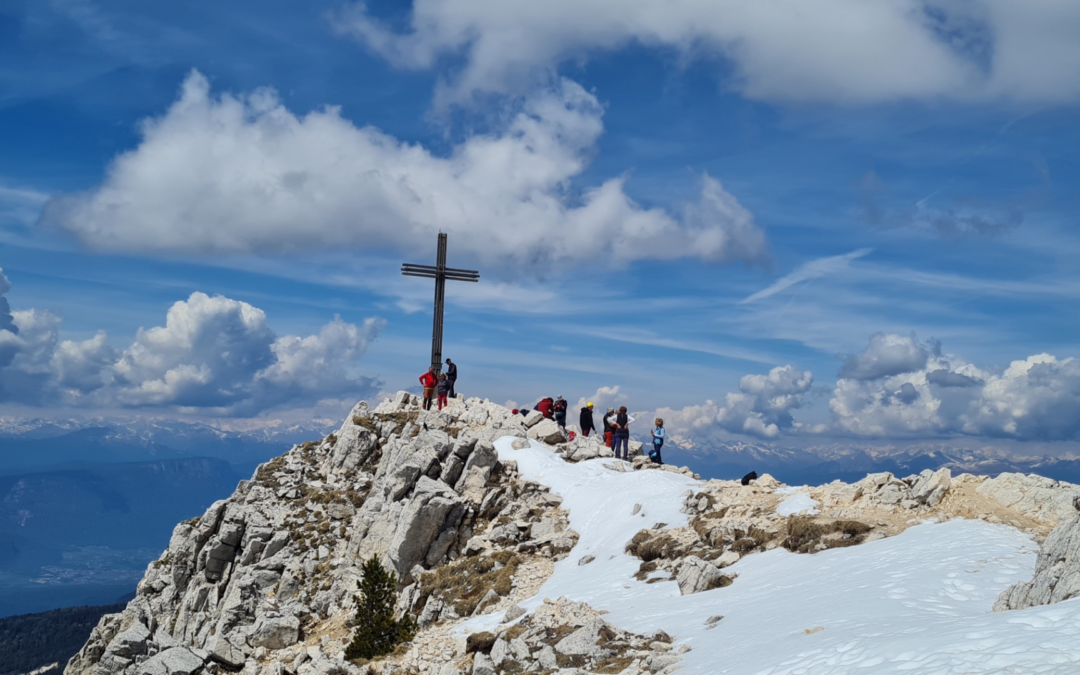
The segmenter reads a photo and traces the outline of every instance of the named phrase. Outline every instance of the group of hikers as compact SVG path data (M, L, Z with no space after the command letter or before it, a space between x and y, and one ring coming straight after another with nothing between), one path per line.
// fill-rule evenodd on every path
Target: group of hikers
M637 420L629 414L625 405L618 408L609 408L601 418L602 428L596 425L594 414L594 402L589 402L580 410L579 423L580 432L585 438L594 433L602 433L606 446L612 448L617 459L629 460L629 425ZM568 404L564 397L560 396L554 399L547 397L537 403L534 409L547 418L552 419L565 430ZM663 464L661 451L666 437L663 419L655 418L652 433L652 449L649 453L650 460L658 464ZM522 408L512 411L516 414L527 414L531 409Z
M455 386L458 375L457 365L449 357L445 361L447 368L445 373L439 373L434 365L418 378L423 388L423 408L429 411L434 400L440 412L447 404L448 398L456 396ZM625 405L617 409L609 407L601 419L602 432L606 447L613 448L616 459L629 460L629 425L637 420L628 413ZM565 431L568 403L561 395L554 399L547 397L538 402L534 408L546 418L552 419ZM656 418L652 432L652 449L649 453L650 459L657 464L663 464L661 452L666 436L663 419ZM591 433L601 433L595 422L593 402L589 402L580 410L579 425L581 435L588 438ZM513 409L513 414L528 414L529 408Z
M438 373L435 366L430 367L427 371L418 378L423 388L423 406L425 410L430 410L433 400L437 395L437 408L440 412L448 403L448 398L456 396L455 387L458 374L457 367L449 357L445 361L447 368L446 373Z

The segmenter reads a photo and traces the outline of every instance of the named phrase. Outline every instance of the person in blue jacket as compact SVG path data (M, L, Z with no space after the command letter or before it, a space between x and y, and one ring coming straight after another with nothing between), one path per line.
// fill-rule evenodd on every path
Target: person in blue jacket
M664 422L661 418L656 418L654 422L655 426L652 432L653 448L649 455L653 462L657 464L663 464L661 455L661 451L666 435L665 430L663 426Z

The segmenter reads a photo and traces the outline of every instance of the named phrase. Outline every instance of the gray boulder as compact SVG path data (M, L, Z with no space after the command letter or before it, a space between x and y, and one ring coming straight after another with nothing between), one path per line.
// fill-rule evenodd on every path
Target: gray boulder
M943 468L935 472L929 469L924 470L919 476L918 480L912 485L910 493L913 500L931 507L935 507L940 503L951 484L951 471L947 468Z
M138 675L192 675L203 668L205 660L189 649L184 647L172 647L161 652L144 662L137 671Z
M554 420L548 419L544 419L530 428L527 433L528 438L550 445L566 442L566 435L564 431Z
M715 565L696 556L687 556L679 567L676 578L681 594L686 595L713 589L722 586L729 577L720 571Z
M456 526L464 514L465 508L460 496L445 484L423 476L418 481L411 499L399 516L387 554L389 560L402 583L409 583L412 567L427 560L429 550L443 531Z
M1074 515L1071 520L1061 524L1050 533L1042 545L1037 559L1035 573L1031 581L1014 584L1000 595L994 605L994 611L1000 611L1052 604L1080 596L1080 515Z
M299 633L300 621L294 616L287 616L283 617L264 617L257 623L254 631L247 641L254 647L264 647L268 649L282 649L292 645L299 641Z

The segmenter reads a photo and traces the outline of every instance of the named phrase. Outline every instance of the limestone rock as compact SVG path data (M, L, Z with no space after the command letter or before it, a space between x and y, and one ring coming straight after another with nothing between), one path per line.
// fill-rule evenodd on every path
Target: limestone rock
M1034 576L1031 581L1014 584L1000 595L994 605L994 610L998 611L1052 604L1080 596L1080 515L1074 515L1071 519L1056 527L1045 540L1038 555Z
M142 664L137 671L138 675L193 675L203 667L205 660L186 647L174 647L165 650L152 657Z
M254 632L248 641L253 647L264 647L275 650L284 648L296 643L299 639L299 633L300 621L292 615L286 617L265 618L256 625Z
M676 580L682 595L687 595L717 588L730 582L730 578L718 569L715 565L696 556L691 555L683 559L676 575Z
M910 489L911 499L931 507L938 506L950 486L951 480L951 471L947 468L943 468L935 472L929 469L925 470L919 475L918 479Z
M976 488L977 492L1034 520L1042 522L1054 527L1073 518L1076 512L1073 506L1073 499L1080 494L1080 486L1054 480L1040 476L1014 473L1003 473L995 478L987 480Z
M553 445L566 442L566 435L563 429L552 419L544 419L528 429L527 437L549 445Z

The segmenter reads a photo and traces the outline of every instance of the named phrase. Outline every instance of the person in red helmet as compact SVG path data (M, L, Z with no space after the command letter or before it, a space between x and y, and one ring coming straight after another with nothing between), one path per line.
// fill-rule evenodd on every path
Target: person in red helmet
M431 405L434 398L436 385L438 381L436 376L434 367L430 367L428 371L420 376L419 380L423 388L423 406L425 410L430 410Z

